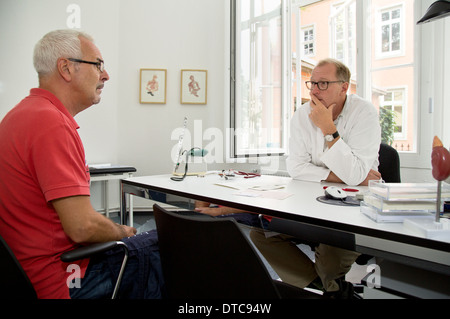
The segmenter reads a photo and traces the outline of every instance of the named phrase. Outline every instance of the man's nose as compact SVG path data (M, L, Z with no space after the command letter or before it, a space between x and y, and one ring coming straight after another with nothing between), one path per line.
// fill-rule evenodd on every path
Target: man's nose
M110 77L109 76L108 71L107 73L106 68L101 74L101 80L104 81L108 81Z

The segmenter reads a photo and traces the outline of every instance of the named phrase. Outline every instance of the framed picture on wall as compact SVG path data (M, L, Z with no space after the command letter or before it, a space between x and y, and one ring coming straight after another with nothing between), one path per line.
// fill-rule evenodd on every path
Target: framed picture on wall
M166 104L166 93L167 73L167 69L140 69L140 103L159 104Z
M181 104L207 104L207 70L193 70L185 69L181 71Z

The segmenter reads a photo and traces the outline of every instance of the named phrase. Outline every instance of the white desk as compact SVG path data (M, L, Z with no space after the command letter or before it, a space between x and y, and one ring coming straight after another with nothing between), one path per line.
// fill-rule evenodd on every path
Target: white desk
M400 223L377 223L360 212L360 208L356 206L340 206L330 205L317 201L317 197L322 196L324 184L311 182L295 181L290 178L273 176L263 176L245 180L249 185L276 184L285 185L283 192L292 193L290 197L281 200L259 197L249 197L237 195L239 191L235 189L214 185L224 181L217 175L208 175L202 178L190 176L179 182L170 180L170 175L135 177L121 181L122 195L122 208L126 207L126 199L125 194L131 194L149 199L148 190L180 196L192 199L205 201L298 222L299 226L311 228L315 233L333 234L337 234L344 239L344 248L351 249L367 254L409 263L450 276L450 239L436 240L428 239L409 230ZM122 212L122 217L126 218L126 208ZM363 186L357 188L364 190Z

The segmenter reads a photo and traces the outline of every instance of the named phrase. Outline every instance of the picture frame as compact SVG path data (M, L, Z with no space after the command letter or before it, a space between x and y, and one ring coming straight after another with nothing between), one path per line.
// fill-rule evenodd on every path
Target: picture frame
M181 104L207 104L207 70L183 69L181 72Z
M166 104L167 69L140 69L140 103L145 104Z

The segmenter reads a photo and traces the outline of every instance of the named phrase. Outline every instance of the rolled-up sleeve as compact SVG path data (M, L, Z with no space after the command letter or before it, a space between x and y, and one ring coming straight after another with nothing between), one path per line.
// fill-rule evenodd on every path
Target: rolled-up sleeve
M323 137L321 138L322 142L322 145L318 145L318 135L322 132L318 132L318 128L313 124L309 118L310 109L309 104L305 104L296 112L291 120L291 129L289 143L289 155L286 160L286 165L288 172L293 179L318 182L327 178L331 170L322 163L317 155L318 152L323 153Z

